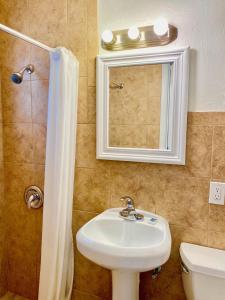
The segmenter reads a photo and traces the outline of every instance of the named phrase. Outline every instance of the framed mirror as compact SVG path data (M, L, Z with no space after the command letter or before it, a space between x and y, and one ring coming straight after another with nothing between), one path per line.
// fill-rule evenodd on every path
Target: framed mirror
M145 51L126 54L98 56L97 59L97 159L103 159L156 163L177 164L185 164L186 133L187 117L188 89L189 67L189 47L179 49L156 51Z

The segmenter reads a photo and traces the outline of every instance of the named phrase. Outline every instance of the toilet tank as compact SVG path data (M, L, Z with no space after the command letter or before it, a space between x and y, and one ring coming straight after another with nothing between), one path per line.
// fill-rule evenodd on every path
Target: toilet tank
M188 300L225 300L225 251L220 250L196 245L186 243L182 243L180 247L180 252L182 263L182 276L185 293Z

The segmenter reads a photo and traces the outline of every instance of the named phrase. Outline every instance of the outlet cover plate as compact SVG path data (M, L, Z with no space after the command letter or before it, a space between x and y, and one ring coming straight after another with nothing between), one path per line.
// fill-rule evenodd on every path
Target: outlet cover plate
M221 182L210 182L210 190L209 199L209 203L214 204L220 205L224 205L225 199L225 183Z

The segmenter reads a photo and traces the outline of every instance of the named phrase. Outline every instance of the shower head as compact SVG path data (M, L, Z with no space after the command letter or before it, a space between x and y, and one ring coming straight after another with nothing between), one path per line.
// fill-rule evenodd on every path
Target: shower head
M24 67L18 72L16 72L11 75L11 79L14 83L19 84L23 81L23 77L25 70L28 74L32 74L34 71L34 66L31 64L28 65Z

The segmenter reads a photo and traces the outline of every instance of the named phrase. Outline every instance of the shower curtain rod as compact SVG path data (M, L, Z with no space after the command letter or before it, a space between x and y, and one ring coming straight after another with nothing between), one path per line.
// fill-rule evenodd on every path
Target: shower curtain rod
M55 50L55 49L50 47L27 36L2 24L0 22L0 30L1 30L8 33L25 41L34 45L50 52L56 51Z

